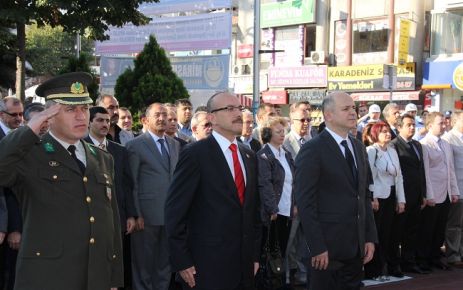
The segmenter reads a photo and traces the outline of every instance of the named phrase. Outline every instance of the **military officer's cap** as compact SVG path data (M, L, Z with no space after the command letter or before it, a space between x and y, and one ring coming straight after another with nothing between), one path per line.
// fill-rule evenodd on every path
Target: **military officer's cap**
M36 91L36 95L46 98L46 101L54 101L61 104L70 105L93 104L93 100L89 97L88 86L92 81L92 75L84 72L73 72L57 76L46 81L37 87Z

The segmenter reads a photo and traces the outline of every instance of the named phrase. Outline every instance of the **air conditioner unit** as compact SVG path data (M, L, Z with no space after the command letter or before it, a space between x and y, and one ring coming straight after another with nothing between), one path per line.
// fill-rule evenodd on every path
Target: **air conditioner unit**
M316 64L325 63L325 52L323 51L311 51L310 60L311 63Z

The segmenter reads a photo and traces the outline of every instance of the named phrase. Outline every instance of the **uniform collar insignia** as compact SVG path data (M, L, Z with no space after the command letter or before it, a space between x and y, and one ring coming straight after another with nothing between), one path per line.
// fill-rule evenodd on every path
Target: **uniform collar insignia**
M89 144L88 143L88 148L91 152L92 154L96 156L97 155L95 149Z
M55 149L52 143L48 142L47 142L43 144L44 148L47 153L51 153L55 152Z
M60 165L60 163L56 161L49 161L49 166L54 167L56 167Z

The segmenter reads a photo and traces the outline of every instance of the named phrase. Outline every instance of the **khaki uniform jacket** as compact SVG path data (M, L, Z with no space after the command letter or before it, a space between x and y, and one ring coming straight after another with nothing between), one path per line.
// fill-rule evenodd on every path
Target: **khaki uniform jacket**
M9 134L0 143L0 186L11 187L17 196L21 206L24 225L22 241L17 260L16 290L104 290L123 285L123 273L120 225L113 183L113 160L109 154L83 141L86 154L86 170L84 176L80 171L78 165L65 148L47 133L41 142L29 127L22 127Z

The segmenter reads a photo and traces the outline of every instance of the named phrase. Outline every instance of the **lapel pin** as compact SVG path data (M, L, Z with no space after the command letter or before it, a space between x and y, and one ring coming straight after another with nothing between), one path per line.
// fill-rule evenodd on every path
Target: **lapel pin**
M49 161L49 166L54 167L56 167L60 165L60 163L56 161Z
M248 154L245 155L247 156L245 157L250 158L250 155Z
M43 145L46 152L50 153L55 152L55 149L52 143L46 142L48 143L44 143Z
M96 152L94 148L89 144L87 146L88 148L94 156L96 156Z

